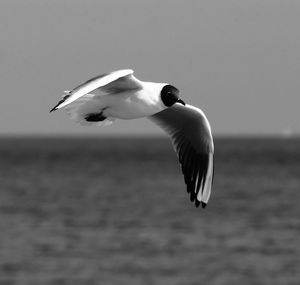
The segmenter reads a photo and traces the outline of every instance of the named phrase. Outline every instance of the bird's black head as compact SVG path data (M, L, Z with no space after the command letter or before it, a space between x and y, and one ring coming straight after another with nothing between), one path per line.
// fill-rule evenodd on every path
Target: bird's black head
M173 86L171 85L166 85L162 88L161 93L161 99L164 105L168 107L170 107L176 103L180 103L185 106L185 102L180 99L179 96L179 90Z

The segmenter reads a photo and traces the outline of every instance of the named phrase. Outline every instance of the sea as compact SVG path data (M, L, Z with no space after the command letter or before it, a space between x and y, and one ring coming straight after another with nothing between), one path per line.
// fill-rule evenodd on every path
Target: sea
M210 201L205 209L197 208L189 201L177 157L168 138L43 138L30 137L24 138L0 138L0 285L95 285L150 285L154 284L173 285L249 285L299 285L300 279L300 138L215 138L215 177Z

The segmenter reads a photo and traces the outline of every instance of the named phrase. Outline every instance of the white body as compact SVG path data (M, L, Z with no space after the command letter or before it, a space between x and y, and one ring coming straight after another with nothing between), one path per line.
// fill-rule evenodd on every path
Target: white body
M149 82L141 82L144 88L140 90L125 91L114 94L103 95L94 96L94 102L99 108L103 108L103 115L106 117L113 117L119 119L134 119L152 115L166 109L166 108L158 97L153 95L159 93L165 84L161 84Z

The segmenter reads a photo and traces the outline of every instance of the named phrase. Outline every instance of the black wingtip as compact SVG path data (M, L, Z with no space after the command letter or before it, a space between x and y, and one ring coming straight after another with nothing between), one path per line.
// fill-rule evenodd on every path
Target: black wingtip
M195 200L195 206L198 208L200 205L201 203L201 207L204 208L206 207L207 203L201 201Z
M57 106L53 107L50 111L50 113L57 110Z
M65 100L65 98L66 96L56 104L50 111L50 113L57 110L59 105L63 103Z
M70 97L70 95L71 91L61 99L50 111L50 113L57 110L60 105L64 102L65 102L66 99Z
M196 196L194 192L191 192L190 195L190 201L193 202L195 201Z

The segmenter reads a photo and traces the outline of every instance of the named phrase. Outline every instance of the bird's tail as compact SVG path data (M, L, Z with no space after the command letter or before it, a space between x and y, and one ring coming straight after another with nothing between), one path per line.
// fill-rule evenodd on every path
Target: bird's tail
M102 114L103 109L104 109L102 105L100 100L93 94L86 94L75 101L69 104L62 108L67 112L71 119L80 124L86 126L96 126L98 127L103 126L107 126L113 123L116 118L106 117ZM64 99L68 94L68 93L62 98ZM69 91L65 91L65 93L67 92Z

